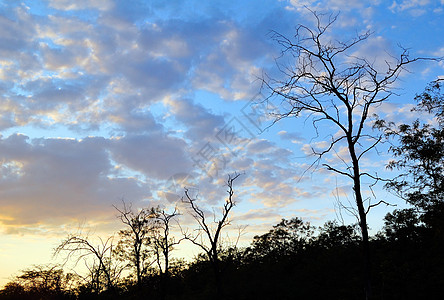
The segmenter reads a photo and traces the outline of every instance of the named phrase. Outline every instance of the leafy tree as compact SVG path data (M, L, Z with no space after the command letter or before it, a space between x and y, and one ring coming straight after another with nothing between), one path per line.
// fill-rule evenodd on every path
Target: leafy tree
M398 143L390 148L395 158L388 164L388 168L401 170L402 174L389 182L386 186L396 192L404 199L408 202L424 210L428 210L444 203L444 95L442 90L443 80L438 80L431 83L422 94L417 95L415 98L418 103L416 110L427 111L436 117L437 125L435 128L429 123L424 124L417 120L410 124L403 124L396 127L393 123L380 122L378 126L385 129L386 136L395 138Z
M429 253L423 255L437 258L436 253L441 252L444 245L444 109L443 79L438 79L427 86L424 92L416 96L417 106L413 110L427 112L434 118L434 123L424 123L417 119L411 124L402 124L396 127L394 123L387 123L380 121L377 125L385 130L386 135L394 138L396 143L390 149L395 158L388 164L388 168L400 170L401 174L386 184L386 187L394 191L409 203L414 205L416 209L407 209L386 215L386 237L404 245L410 241L415 247L427 247ZM443 264L443 260L440 258L430 265L430 271L436 267ZM424 266L424 263L417 265Z
M313 234L313 228L309 223L305 223L299 218L293 218L289 220L283 219L268 232L262 235L254 237L251 248L249 250L255 258L265 258L277 260L289 255L293 255L302 250L308 245Z
M9 300L16 299L26 299L27 297L27 292L23 286L19 283L14 281L11 281L6 284L3 290L0 291L0 299L11 299Z
M443 293L444 271L444 260L442 254L444 243L444 108L443 80L439 79L430 83L423 92L415 97L418 105L412 110L430 113L430 117L434 117L434 122L425 123L417 119L411 124L402 124L397 126L393 123L387 123L381 120L376 125L384 130L385 134L396 141L390 149L395 158L388 164L388 169L397 169L402 173L385 185L415 207L401 210L396 210L385 217L384 236L385 242L381 257L382 267L380 271L384 294L389 297L402 299L433 298Z
M423 224L420 219L420 215L416 209L410 208L411 209L396 210L391 213L387 214L384 219L384 233L386 238L391 241L395 242L407 242L407 241L420 243L423 236Z
M326 249L330 249L340 247L346 247L357 244L359 238L356 231L355 227L351 225L338 225L336 221L328 221L320 229L320 233L316 238L316 242L317 246Z
M35 265L33 267L23 270L20 275L16 276L14 280L8 283L0 293L2 298L11 299L74 299L74 292L77 281L77 277L71 273L64 273L62 268L57 265Z

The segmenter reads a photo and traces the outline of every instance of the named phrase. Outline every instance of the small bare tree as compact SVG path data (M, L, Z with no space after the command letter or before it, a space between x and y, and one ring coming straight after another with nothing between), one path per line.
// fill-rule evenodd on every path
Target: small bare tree
M153 251L156 257L156 261L158 266L160 275L169 276L169 264L170 254L174 247L180 243L184 239L182 238L177 240L171 236L171 223L174 218L180 215L176 207L170 214L163 209L159 208L152 208L151 211L154 216L156 224L153 231L152 245Z
M282 56L288 55L295 62L290 65L277 65L285 79L273 79L265 76L262 81L264 86L270 93L266 101L270 101L274 98L279 99L281 110L276 116L275 123L284 118L304 116L311 121L318 137L321 124L326 124L322 132L329 131L329 139L326 147L320 150L312 149L317 159L313 166L328 154L336 155L345 167L336 166L325 160L323 165L326 169L351 179L356 209L362 235L362 244L364 255L365 290L367 299L371 296L369 238L367 224L367 215L372 207L385 202L381 201L372 204L363 197L362 188L362 177L377 181L379 176L361 171L361 162L364 156L382 140L381 135L367 132L371 110L389 99L394 93L394 85L401 71L409 64L425 58L410 58L408 51L404 48L398 58L392 57L391 62L385 61L386 68L381 72L377 68L374 63L363 57L356 57L352 51L356 51L356 46L368 39L371 33L367 32L345 42L330 40L327 36L331 26L338 17L334 15L324 15L312 12L316 24L313 28L303 25L296 26L296 32L292 40L276 32L272 33L272 38L283 47ZM347 157L340 156L337 150L342 144L348 151Z
M154 215L155 225L152 234L152 241L150 245L155 256L159 272L161 283L160 289L161 295L161 299L165 299L167 294L170 274L170 255L176 245L178 245L184 238L176 239L171 236L171 232L172 222L176 217L180 215L176 207L175 206L174 210L170 213L159 207L151 209L151 213Z
M198 199L191 197L187 188L185 188L185 196L181 200L189 205L191 214L198 224L197 235L192 235L184 232L184 238L201 248L207 256L214 272L217 292L217 296L220 297L222 292L221 281L222 271L220 258L221 246L221 233L223 228L230 224L229 216L230 212L235 205L235 202L233 198L234 194L233 183L241 174L236 173L233 175L229 175L227 181L228 191L227 189L228 196L222 208L222 213L220 219L217 221L215 215L213 222L209 221L203 210L197 205L196 200Z
M110 237L105 240L98 238L100 242L96 247L88 240L88 237L83 237L80 235L70 235L54 250L54 255L65 254L65 263L72 259L74 260L74 267L83 259L88 266L86 262L88 258L93 258L93 263L94 275L93 277L96 281L95 285L96 287L96 292L100 292L103 285L107 291L114 291L121 274L124 268L115 263L113 248L113 237Z

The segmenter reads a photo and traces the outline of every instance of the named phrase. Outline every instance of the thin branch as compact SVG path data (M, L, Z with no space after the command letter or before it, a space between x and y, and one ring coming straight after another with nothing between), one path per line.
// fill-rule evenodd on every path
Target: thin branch
M378 206L381 204L385 204L387 206L397 206L392 204L391 204L383 200L381 200L377 203L369 205L365 213L368 214L371 208Z

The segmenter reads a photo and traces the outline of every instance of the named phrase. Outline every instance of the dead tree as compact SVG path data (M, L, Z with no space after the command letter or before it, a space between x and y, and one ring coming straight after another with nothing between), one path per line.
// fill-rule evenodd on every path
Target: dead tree
M196 202L197 199L191 197L187 188L185 188L185 197L182 198L182 201L189 205L191 214L198 224L197 235L192 235L184 232L184 238L201 248L207 256L214 272L217 296L222 298L222 288L221 284L222 276L222 271L220 258L221 246L221 233L223 228L230 224L229 216L230 212L235 205L234 197L233 182L241 175L236 173L233 176L229 175L227 181L228 191L227 189L228 196L222 208L220 220L216 220L216 215L211 223L208 219L204 212L198 205Z
M272 37L282 48L282 57L290 57L293 63L289 65L277 64L283 76L283 79L263 77L263 87L269 91L266 101L278 99L280 111L275 114L275 123L284 118L303 117L311 121L316 133L316 137L328 131L328 142L326 147L320 150L312 148L313 153L317 158L312 166L318 165L327 154L336 155L343 165L339 167L323 159L323 165L326 169L348 178L352 183L356 210L362 235L362 246L364 255L365 291L367 299L371 296L369 237L367 225L367 215L372 207L385 202L381 201L372 205L362 194L362 178L366 177L373 181L379 180L377 175L370 174L361 170L361 159L381 141L382 136L368 131L371 110L389 99L394 93L394 85L400 73L408 64L426 58L410 58L407 50L401 48L401 56L385 61L384 71L379 71L375 64L364 57L353 56L357 45L366 41L372 33L368 32L358 35L347 41L335 41L328 38L329 32L338 15L324 15L312 12L316 24L313 28L303 25L297 26L294 38L288 38L276 32L272 32ZM337 149L341 146L346 146L348 157L339 156Z
M170 231L172 226L171 221L176 217L180 215L176 207L170 214L163 209L157 208L152 208L151 212L154 216L156 224L153 231L153 238L152 245L154 254L155 253L157 265L158 265L160 275L165 277L169 277L169 262L170 254L174 247L180 243L184 239L182 238L177 240L172 237Z
M178 245L184 238L176 239L171 236L171 232L172 222L176 217L180 215L176 207L174 209L171 213L166 212L165 209L158 208L151 208L151 212L154 216L155 224L152 234L152 240L151 245L153 253L154 253L159 271L160 281L161 279L160 285L161 299L165 299L167 294L170 274L169 270L170 268L170 255L176 245Z
M56 256L61 254L65 254L65 263L72 259L75 267L81 260L85 261L89 258L93 259L94 270L95 274L94 278L96 281L94 284L97 293L102 290L102 278L103 278L105 289L109 291L114 291L118 280L123 269L123 268L116 264L113 254L113 237L110 237L105 240L99 238L100 244L95 247L88 239L88 237L83 237L79 235L69 235L55 250L54 255Z
M120 259L129 260L131 266L135 269L137 284L140 287L143 277L147 270L153 263L153 261L149 261L151 239L155 229L155 221L156 213L149 209L141 209L136 212L132 210L131 204L127 204L123 201L123 208L114 207L119 213L118 217L123 224L127 226L127 229L121 230L119 232L121 239L118 244L116 251Z

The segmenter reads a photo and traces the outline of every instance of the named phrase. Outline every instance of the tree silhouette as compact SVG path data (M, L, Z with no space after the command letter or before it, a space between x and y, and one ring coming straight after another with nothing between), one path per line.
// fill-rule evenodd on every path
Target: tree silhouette
M274 260L278 260L290 255L294 255L305 248L310 243L310 239L313 234L313 228L309 223L305 223L299 218L293 218L290 220L282 219L281 222L276 225L268 232L262 235L254 237L250 251L256 259L263 259L265 258Z
M221 210L222 214L219 220L214 219L213 224L208 219L203 210L196 203L197 199L191 197L187 188L185 188L185 197L183 197L182 201L188 204L190 209L191 214L198 224L199 226L197 235L192 235L184 232L184 238L201 248L207 256L209 260L214 273L216 286L216 296L220 298L222 297L222 273L221 262L220 258L221 246L220 242L222 229L230 224L229 215L232 209L235 205L233 183L241 174L228 175L227 183L228 191L227 189L228 196Z
M137 285L140 287L142 282L142 277L146 274L147 270L154 262L154 260L148 260L151 254L150 251L150 246L155 228L155 222L156 214L153 210L147 209L141 209L136 212L133 211L131 204L127 204L123 201L122 208L114 207L119 213L118 218L128 228L118 231L121 238L115 250L120 259L126 260L130 261L130 265L135 269L135 273Z
M97 239L101 242L96 246L91 242L90 242L88 237L84 237L80 235L71 234L54 250L54 256L61 255L65 255L65 263L72 259L73 259L76 266L81 261L85 261L85 265L89 270L91 275L90 277L91 281L89 285L94 289L93 292L98 293L104 290L106 290L112 293L114 292L121 273L125 268L117 264L113 250L113 237L110 237L104 240L100 238ZM92 264L88 264L87 258L92 258Z
M352 246L358 242L358 237L355 226L349 225L339 225L334 221L327 221L321 229L319 234L316 239L317 246L324 249L331 249L339 247L345 247Z
M170 256L171 251L175 248L173 247L177 245L184 239L182 238L177 240L171 236L171 232L172 222L179 214L177 207L170 213L158 207L159 208L152 208L151 212L153 215L155 221L155 225L153 229L151 246L152 246L154 254L156 258L156 262L158 266L160 275L164 275L167 277L169 276Z
M165 300L168 289L168 282L170 275L170 255L176 245L177 245L184 239L182 238L176 240L171 234L172 221L180 214L175 206L175 209L170 213L158 207L159 208L152 208L150 212L154 215L155 221L155 225L153 229L151 246L153 250L159 270L159 274L161 277L161 298Z
M435 117L437 122L437 126L433 128L431 124L423 124L418 119L411 124L403 124L396 127L394 123L388 123L381 121L377 126L384 129L386 135L395 139L399 144L392 146L390 149L395 158L388 164L388 168L401 170L403 173L385 185L390 189L394 190L397 194L408 202L424 210L428 210L444 203L444 95L442 90L443 80L437 80L428 85L425 91L414 98L419 102L415 110L425 110Z
M23 270L20 275L16 276L13 281L8 283L0 294L3 297L7 299L71 299L75 297L73 291L76 285L77 277L71 273L64 273L60 265L49 265L35 265L30 268Z
M367 131L371 110L389 99L400 72L409 64L424 58L410 58L407 50L403 48L399 57L385 62L385 70L378 70L374 63L364 57L357 57L354 53L358 45L366 41L371 36L370 31L346 41L336 41L328 38L328 34L337 18L333 15L324 15L312 12L316 24L313 28L298 24L294 38L290 39L276 32L272 34L273 39L283 47L282 56L291 58L294 62L289 65L277 65L285 79L272 78L265 76L262 81L264 86L271 93L265 101L279 100L281 111L275 114L277 122L282 119L292 117L303 117L310 119L318 137L321 130L330 132L326 147L320 150L312 147L313 154L317 156L316 164L328 154L333 154L343 163L343 167L334 165L327 160L322 160L325 168L347 178L352 182L356 213L361 229L366 298L371 298L370 259L369 236L367 224L367 215L372 207L385 202L381 201L372 205L368 199L364 199L362 191L362 177L377 181L379 176L361 171L361 162L364 156L381 141L382 136ZM346 147L347 156L340 155L339 146Z

